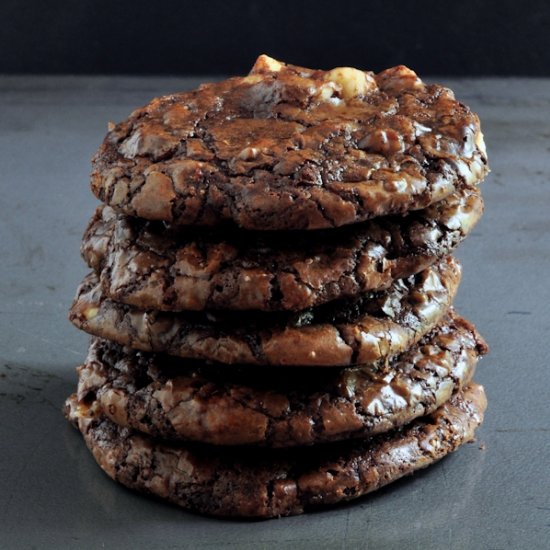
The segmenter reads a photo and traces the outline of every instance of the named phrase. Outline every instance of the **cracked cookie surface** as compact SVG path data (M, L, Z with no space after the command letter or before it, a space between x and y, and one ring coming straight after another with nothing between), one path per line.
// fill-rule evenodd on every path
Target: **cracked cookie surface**
M111 207L99 207L86 230L82 246L82 254L89 266L97 272L105 295L115 301L141 308L167 311L221 309L274 311L279 310L301 310L337 299L356 296L367 291L387 288L396 279L408 277L424 269L452 251L473 228L482 214L483 202L478 188L466 188L427 208L401 216L384 217L341 228L308 232L260 232L167 226L162 222L153 222L116 214Z
M368 293L352 300L339 300L297 313L281 312L245 312L217 311L171 313L139 309L112 301L104 296L96 274L87 276L79 288L68 317L79 328L89 333L138 350L160 352L183 357L214 361L219 363L285 366L337 366L381 364L415 344L441 321L450 307L460 280L460 267L456 259L449 257L414 276L396 281L385 291Z
M383 368L366 368L324 369L313 374L310 369L294 369L289 377L281 377L280 370L269 371L243 367L221 368L163 355L137 353L104 340L93 340L85 363L79 368L78 401L85 404L94 400L105 416L122 427L129 427L159 438L189 440L218 445L238 445L257 444L274 447L287 447L371 436L391 430L432 412L472 380L478 358L488 350L486 344L471 324L456 314L452 314L416 345Z
M95 459L107 475L127 487L165 499L186 509L217 516L250 517L266 518L299 514L317 506L334 504L359 497L439 460L473 438L475 430L483 420L486 398L482 387L472 383L430 415L416 420L404 428L365 440L355 440L299 449L276 449L233 448L163 442L120 426L100 415L96 416L94 403L87 407L78 404L74 396L66 402L66 416L78 427Z
M249 75L203 85L196 90L160 97L132 113L128 119L112 127L94 158L90 185L98 199L127 214L153 220L162 220L181 225L215 225L230 222L247 229L266 230L329 228L354 223L374 217L424 208L466 185L478 184L488 171L486 152L477 114L455 99L452 91L439 85L423 83L412 70L400 65L375 74L347 67L323 71L286 65L261 55Z

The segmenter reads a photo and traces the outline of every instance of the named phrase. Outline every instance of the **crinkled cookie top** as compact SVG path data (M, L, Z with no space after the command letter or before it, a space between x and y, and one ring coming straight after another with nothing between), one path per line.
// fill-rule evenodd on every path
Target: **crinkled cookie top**
M99 199L126 214L184 225L215 225L231 222L248 229L265 230L330 228L378 216L424 208L467 184L478 184L488 171L485 147L477 115L455 99L452 91L439 85L423 83L412 70L400 65L376 74L346 67L325 71L307 69L282 63L263 55L259 57L249 75L203 85L196 90L159 97L111 129L93 160L92 189Z

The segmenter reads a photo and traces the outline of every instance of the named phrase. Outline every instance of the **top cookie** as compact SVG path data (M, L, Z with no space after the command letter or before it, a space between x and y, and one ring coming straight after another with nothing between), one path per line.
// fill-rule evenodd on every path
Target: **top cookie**
M126 214L183 225L214 225L231 221L246 229L264 230L329 228L353 223L377 216L423 208L442 199L466 184L477 184L487 172L486 153L477 115L455 99L452 91L441 86L424 84L412 70L400 65L377 74L346 67L325 71L305 69L260 56L249 75L203 85L196 90L157 98L111 129L93 160L91 188L99 199Z

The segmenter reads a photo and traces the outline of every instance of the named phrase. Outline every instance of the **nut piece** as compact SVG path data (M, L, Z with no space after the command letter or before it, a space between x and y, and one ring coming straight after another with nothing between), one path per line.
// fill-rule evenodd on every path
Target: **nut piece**
M486 148L484 140L484 136L480 129L476 134L475 139L475 143L477 147L481 152L485 157L487 155Z
M358 144L358 147L372 153L376 153L386 155L390 155L403 152L404 146L403 137L397 132L390 128L385 129L378 129L366 135Z
M327 102L330 101L338 103L340 100L334 94L341 91L341 86L335 82L331 81L328 81L321 84L318 90L317 95L318 99L323 102Z
M242 82L253 85L258 83L262 81L262 76L259 74L250 74L245 77L242 78Z
M416 73L407 67L402 65L401 65L384 70L377 75L377 80L381 89L385 91L398 92L405 90L421 89L425 86Z
M376 88L376 81L368 74L355 68L347 67L339 67L333 69L326 74L325 80L337 83L341 88L342 97L346 100L364 96Z
M257 59L249 74L251 75L276 72L280 72L283 67L282 63L262 53Z
M249 146L245 148L238 154L238 158L245 161L251 161L257 158L259 153L260 152L258 148Z
M101 411L100 406L98 402L94 401L91 405L81 402L77 404L74 410L74 415L78 418L92 418L98 415Z
M90 320L96 317L98 313L99 309L96 307L89 307L84 311L84 315L86 319L86 320Z

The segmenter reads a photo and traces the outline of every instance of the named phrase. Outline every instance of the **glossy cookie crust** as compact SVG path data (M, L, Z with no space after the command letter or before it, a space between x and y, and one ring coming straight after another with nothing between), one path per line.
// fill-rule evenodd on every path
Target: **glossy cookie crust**
M89 224L82 243L82 256L99 276L103 292L112 300L140 308L168 311L216 309L277 311L281 310L297 311L342 298L351 298L368 291L386 289L396 279L408 277L428 267L452 251L474 227L483 212L483 202L478 188L465 188L430 207L401 216L389 216L337 229L308 232L260 232L167 226L161 222L152 222L117 214L109 207L99 207Z
M332 228L384 215L424 208L465 186L478 184L488 171L486 153L478 117L468 107L456 100L452 91L439 85L423 83L412 70L400 65L376 74L348 68L319 71L284 64L261 55L248 76L202 85L197 90L160 97L132 113L128 119L111 128L93 161L91 188L99 200L129 215L181 225L215 225L230 222L246 229L265 230Z
M479 357L488 350L485 343L472 325L456 314L452 315L413 347L383 368L363 368L324 369L313 374L310 369L293 369L291 375L282 377L279 370L259 370L244 367L222 368L167 356L133 352L104 340L93 340L85 363L79 368L78 401L85 404L93 401L109 419L123 427L128 427L159 438L188 440L219 445L260 445L279 447L314 444L376 435L409 423L416 418L433 412L472 379Z
M216 516L251 517L266 518L299 514L311 508L352 500L437 461L474 438L475 429L482 423L486 402L483 387L472 383L430 415L414 421L402 429L365 440L359 440L307 448L275 450L271 449L227 448L186 444L167 443L119 426L95 412L94 403L87 407L78 404L73 396L66 403L66 415L78 427L95 459L108 476L127 487L165 499L186 509Z
M328 367L371 364L381 364L412 346L435 327L445 316L451 304L460 280L460 266L454 258L449 257L412 277L395 281L388 290L376 293L369 293L352 300L336 301L294 314L284 312L272 313L250 312L201 312L167 313L139 309L112 301L105 296L95 274L88 275L80 286L68 317L78 328L95 335L138 350L160 352L183 357L208 360L222 363L283 366L324 366Z

